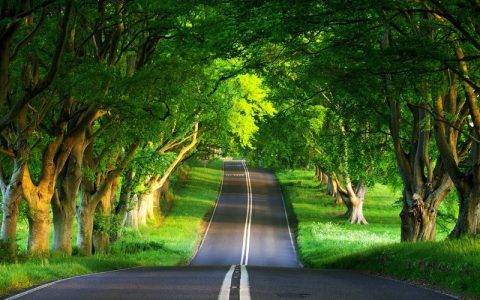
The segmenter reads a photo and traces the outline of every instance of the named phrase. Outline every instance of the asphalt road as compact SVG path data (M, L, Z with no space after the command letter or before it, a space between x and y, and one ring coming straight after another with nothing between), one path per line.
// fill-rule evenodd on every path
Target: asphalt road
M257 169L249 170L243 161L227 161L224 165L224 178L221 192L204 238L190 266L165 268L140 268L95 274L68 279L48 284L12 297L11 299L243 299L295 299L299 298L312 299L452 299L452 297L405 283L346 270L316 270L301 268L298 262L287 219L282 197L274 176L268 171Z
M244 161L230 161L224 163L224 178L221 192L207 232L198 252L191 264L195 266L210 265L233 265L238 264L273 267L299 267L298 260L290 233L283 202L280 191L273 174L260 170L249 170Z

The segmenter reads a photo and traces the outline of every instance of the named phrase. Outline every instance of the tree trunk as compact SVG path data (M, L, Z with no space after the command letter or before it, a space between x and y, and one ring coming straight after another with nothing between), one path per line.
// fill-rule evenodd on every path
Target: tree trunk
M92 255L92 250L93 240L92 242L93 229L94 213L96 206L92 204L91 195L87 192L82 192L82 199L79 207L77 213L78 232L77 233L77 243L78 251L80 255L88 256Z
M128 216L128 211L131 205L130 200L132 193L133 175L134 175L132 170L128 170L125 175L121 188L119 200L115 208L114 216L112 218L112 225L113 229L110 234L110 242L114 242L120 237L122 229L126 224Z
M54 187L50 185L47 189L43 186L37 187L30 184L25 184L25 176L24 178L23 195L27 201L28 207L29 234L28 243L28 249L30 253L35 256L45 256L49 251L49 237L51 226L50 212L51 200L52 200ZM49 183L54 185L54 181Z
M335 196L333 195L337 194L337 187L335 179L334 180L333 176L328 176L328 179L326 192L328 195Z
M321 184L327 184L328 182L328 176L324 173L321 171L320 167L316 166L315 172L315 176L317 179Z
M7 253L11 257L15 256L17 247L16 244L17 220L18 218L18 207L21 199L20 195L15 196L11 194L7 194L8 196L3 198L2 216L1 233L0 237L1 241L1 246Z
M167 199L167 193L169 189L169 181L168 179L163 182L162 186L161 186L156 189L151 191L152 199L152 203L151 210L149 213L150 218L156 223L154 224L159 224L163 220L164 216L168 213L171 207L170 199Z
M320 173L320 168L317 166L315 166L315 176L314 174L315 178L318 178Z
M424 189L412 195L408 190L404 190L403 197L403 208L400 214L401 220L401 241L411 242L422 241L434 241L436 237L436 220L438 208L441 203L449 193L453 184L450 178L447 174L444 174L439 184L431 189L426 190Z
M107 253L109 248L110 234L110 220L111 216L112 200L115 194L115 190L117 186L117 180L113 180L111 184L103 194L95 195L101 199L95 199L99 204L97 207L97 211L96 220L94 220L93 242L95 253L103 254Z
M60 252L67 255L72 255L72 237L73 223L75 216L75 201L53 201L52 204L53 219L54 229L54 243L53 247L54 251Z
M325 173L321 172L320 175L320 183L325 184L329 183L328 182L328 177Z
M404 242L429 241L434 241L436 237L436 210L430 210L426 209L423 205L414 204L413 206L409 206L404 204L403 208L400 214L401 222L401 241Z
M17 237L17 223L19 211L19 205L22 198L22 191L21 182L23 167L16 161L12 175L8 184L4 184L1 189L3 201L2 204L2 218L0 238L1 247L5 250L7 255L11 258L15 257L17 249L16 239Z
M477 184L473 187L469 186L459 188L457 185L457 190L459 195L460 201L459 214L456 225L450 234L449 237L457 238L463 236L475 235L480 234L480 188Z
M145 193L147 194L141 194L138 198L138 213L137 211L138 226L145 226L147 223L147 214L148 202L151 198L151 194L149 193Z
M169 214L172 209L174 200L175 198L174 194L170 191L167 180L167 184L162 187L161 189L157 190L158 192L158 196L160 200L160 214L162 219Z
M77 197L82 179L82 166L85 141L85 135L83 132L75 141L71 151L65 171L60 174L57 184L57 192L52 203L54 230L54 250L61 252L67 255L71 255L72 251L72 227L75 216L76 204Z
M2 215L1 232L0 238L1 242L1 246L6 252L9 257L12 258L16 255L17 247L16 241L17 235L17 223L19 211L19 206L21 199L21 190L19 186L15 183L9 186L3 195Z
M349 219L351 224L363 224L361 225L367 224L367 222L363 214L363 199L359 199L358 197L354 197L357 199L352 200L352 204L351 213Z
M363 183L359 183L356 188L354 192L354 196L351 200L353 206L352 213L350 217L350 222L353 224L367 224L367 222L363 214L363 208L364 200L366 192L366 187Z
M132 202L133 204L131 210L128 211L126 221L126 225L134 229L134 230L138 230L139 226L138 221L138 209L139 205L138 202L138 197L135 193L132 198Z
M152 222L157 225L159 220L158 216L159 216L154 209L159 207L159 201L160 200L156 199L157 194L156 191L150 191L148 200L147 205L147 220Z
M38 205L32 209L30 206L28 217L29 226L28 249L31 254L37 256L42 256L48 254L49 250L49 247L51 223L49 211L49 207L48 203L42 202L39 201Z
M94 214L98 204L101 203L100 212L104 217L110 217L111 211L111 201L114 194L113 191L117 185L119 177L125 169L127 165L130 161L138 148L139 142L131 144L116 168L113 168L108 171L101 174L95 174L96 178L93 180L85 176L82 181L82 193L81 208L80 212L84 218L79 218L79 222L86 223L78 227L83 226L82 232L79 232L79 236L77 240L77 244L82 255L92 255L92 241ZM108 218L107 229L102 228L98 228L97 233L99 233L96 240L97 252L104 252L108 246L108 234L110 220ZM88 165L95 167L93 149L90 144L86 149L84 160ZM103 238L106 234L107 239Z
M344 193L337 193L339 194L341 199L342 199L341 202L342 203L346 206L347 210L344 215L346 217L350 219L350 217L352 214L353 209L353 205L351 201L350 200L349 195Z
M93 236L93 243L95 254L104 254L108 253L109 245L109 240L110 240L108 232L102 231L96 231L95 229Z
M156 223L154 224L159 224L162 220L163 219L162 202L162 193L161 189L158 189L152 192L152 199L153 197L151 212L152 220Z
M340 205L344 203L342 197L338 191L338 185L336 180L334 176L336 175L330 175L332 176L327 176L327 190L326 188L327 195L334 197L334 204L336 205Z
M342 205L344 202L342 198L339 193L336 193L334 197L334 204L337 205Z
M49 236L51 227L50 210L51 204L55 191L55 187L58 175L58 171L62 169L65 161L69 154L71 149L67 144L62 147L63 135L55 137L55 140L48 144L44 151L42 158L42 169L40 178L37 184L32 181L28 165L25 165L22 178L22 192L23 196L26 200L28 207L29 233L28 249L32 255L46 255L49 251ZM59 152L60 147L63 150Z
M353 188L351 182L347 182L346 189L339 189L339 193L340 193L344 203L347 207L347 211L345 215L347 216L351 224L362 224L360 225L368 224L363 214L363 208L364 200L366 189L365 185L361 183L357 185L355 189Z

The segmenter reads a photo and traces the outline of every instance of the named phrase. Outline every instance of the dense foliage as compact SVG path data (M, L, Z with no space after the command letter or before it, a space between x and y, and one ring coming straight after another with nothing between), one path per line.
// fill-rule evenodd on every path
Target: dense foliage
M21 206L25 205L29 228L28 250L33 254L46 254L51 250L48 237L53 223L55 251L72 254L72 226L76 218L78 252L84 256L108 251L109 242L118 238L118 228L128 225L135 228L161 218L162 208L172 205L167 179L192 154L204 159L217 154L248 157L267 167L316 167L318 179L327 184L329 193L346 206L350 223L365 224L363 201L367 188L377 182L401 185L402 192L401 232L403 241L434 240L438 208L451 191L457 191L459 202L457 223L450 237L480 234L480 108L478 103L480 68L480 5L477 0L413 1L392 0L318 1L126 1L29 0L2 2L0 9L0 138L2 210L1 245L11 257L16 253L16 227Z

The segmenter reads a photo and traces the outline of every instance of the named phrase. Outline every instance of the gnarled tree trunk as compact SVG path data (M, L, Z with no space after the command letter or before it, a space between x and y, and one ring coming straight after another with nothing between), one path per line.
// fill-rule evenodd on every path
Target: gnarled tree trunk
M409 191L404 191L403 196L403 208L400 214L401 220L401 241L413 242L420 241L434 241L436 238L436 219L439 205L443 201L450 191L453 184L448 175L444 174L440 182L436 183L428 189L420 187L417 188L417 192L412 195Z
M437 210L426 207L425 202L418 193L411 196L403 195L408 199L404 199L404 204L400 214L401 220L401 241L415 242L418 241L434 241L436 237L436 218Z
M401 241L419 241L435 239L435 225L438 208L447 195L452 185L447 170L446 157L442 154L432 158L430 152L432 130L431 119L435 122L435 130L439 123L446 124L438 117L443 114L436 114L435 118L431 118L428 112L430 99L426 98L424 103L406 103L400 100L392 87L392 74L387 73L383 76L385 99L389 109L389 124L395 157L403 185L403 208L400 214L402 224L401 229ZM454 128L461 124L451 126L441 134L448 135L450 144L454 146L457 142L458 132ZM457 95L451 95L454 100L448 109L452 117L462 113L462 109L457 104ZM387 30L381 43L381 48L387 50L390 46L391 35ZM410 132L410 136L401 133ZM425 90L425 95L430 94ZM425 87L429 84L425 82Z

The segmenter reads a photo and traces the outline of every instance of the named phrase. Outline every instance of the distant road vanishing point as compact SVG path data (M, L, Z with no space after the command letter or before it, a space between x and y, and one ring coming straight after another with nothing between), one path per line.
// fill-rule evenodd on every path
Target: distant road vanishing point
M271 172L261 169L249 169L245 161L241 160L224 161L224 172L221 191L204 237L195 256L192 260L190 266L157 268L137 268L99 273L60 280L31 289L7 299L188 299L348 299L452 299L454 297L406 283L347 270L317 270L302 268L299 263L283 197L275 177Z

